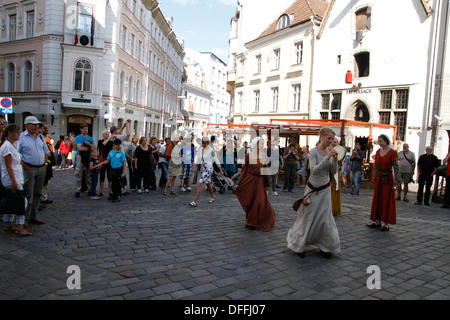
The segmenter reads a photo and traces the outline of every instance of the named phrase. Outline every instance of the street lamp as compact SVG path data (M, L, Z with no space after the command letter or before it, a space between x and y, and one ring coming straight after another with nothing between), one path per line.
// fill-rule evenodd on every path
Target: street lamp
M108 113L108 110L106 110L103 117L104 117L105 127L107 127L107 122L108 122L110 117Z

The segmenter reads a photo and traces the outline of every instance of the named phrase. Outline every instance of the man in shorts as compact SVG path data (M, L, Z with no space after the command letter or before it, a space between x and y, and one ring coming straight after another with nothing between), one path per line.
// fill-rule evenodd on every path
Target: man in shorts
M181 148L182 162L181 185L181 192L187 191L191 191L190 182L191 184L191 178L193 175L193 170L195 154L195 148L192 142L192 137L188 136L186 140L186 144Z
M412 177L414 174L416 163L415 154L409 150L409 144L405 143L402 151L398 152L399 170L400 174L403 184L403 200L406 202L410 201L407 198L408 188L408 184L412 181ZM396 200L401 200L402 185L399 185L397 189L398 194Z

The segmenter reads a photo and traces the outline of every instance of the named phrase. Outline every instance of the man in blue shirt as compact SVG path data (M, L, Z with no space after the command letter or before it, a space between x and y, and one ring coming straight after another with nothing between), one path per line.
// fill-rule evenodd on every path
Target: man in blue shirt
M350 158L351 162L351 168L350 173L352 192L348 195L359 196L360 187L360 183L362 178L363 170L363 160L365 157L365 152L361 150L361 146L359 142L356 142L355 147Z
M91 186L90 171L89 166L90 154L91 148L95 145L94 141L92 137L88 135L89 128L87 124L81 124L80 127L81 134L75 138L75 144L77 148L76 162L77 164L75 171L76 186L76 190L75 197L80 197L82 186L82 178L84 173L87 187L87 190L90 190Z
M41 193L44 184L45 178L47 161L46 160L50 155L45 139L42 135L38 133L38 125L40 122L36 117L32 116L26 117L24 122L26 130L22 132L19 138L17 151L22 155L22 162L24 178L24 190L27 195L28 204L25 216L26 220L25 225L29 223L38 224L43 224L44 222L36 217L40 201Z

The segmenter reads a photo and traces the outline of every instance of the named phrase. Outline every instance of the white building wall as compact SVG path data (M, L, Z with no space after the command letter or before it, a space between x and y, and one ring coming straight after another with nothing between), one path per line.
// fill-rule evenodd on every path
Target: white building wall
M422 137L426 135L426 128L423 128L426 111L426 84L429 56L429 40L431 24L431 20L421 6L420 1L401 0L397 1L382 0L374 2L368 1L348 2L336 1L323 29L315 51L314 64L314 78L313 101L311 113L311 119L320 119L322 98L321 94L329 92L342 92L341 113L341 119L355 119L355 102L359 100L365 103L369 110L370 117L369 121L379 123L380 101L381 97L380 90L405 88L409 89L409 94L405 140L416 155L424 150L419 150ZM356 42L355 11L367 6L371 7L371 25L370 30L364 32L364 37L361 42ZM354 71L354 55L364 51L370 52L370 72L368 77L358 77ZM345 84L346 70L351 70L353 74L353 84ZM360 91L350 91L355 84ZM340 55L341 63L337 63Z
M234 123L252 123L269 124L271 118L281 118L300 119L309 117L312 58L314 33L311 22L303 24L251 42L247 44L247 52L242 57L244 64L242 73L238 72L234 98L235 104L240 103L238 98L242 96L242 104L237 111L236 107ZM294 43L303 43L302 58L301 63L294 63ZM294 108L293 85L300 85L300 105L298 109ZM276 48L280 53L280 68L273 68L274 57L273 52ZM274 109L272 92L273 88L278 88L278 105L276 110ZM255 110L255 90L260 92L259 110ZM257 55L261 57L261 72L256 71Z
M436 27L432 37L434 52L433 59L430 59L430 86L432 89L430 93L430 109L428 115L428 126L432 128L428 133L428 139L434 147L434 152L439 159L444 158L449 151L450 123L450 49L448 40L450 28L450 5L448 1L436 1L435 5L440 4L438 7L433 7L433 23Z
M212 93L210 115L209 121L212 123L227 123L227 119L229 115L230 97L229 93L226 90L226 79L227 65L216 56L214 54L207 52L203 52L198 56L205 71L205 78L210 92Z

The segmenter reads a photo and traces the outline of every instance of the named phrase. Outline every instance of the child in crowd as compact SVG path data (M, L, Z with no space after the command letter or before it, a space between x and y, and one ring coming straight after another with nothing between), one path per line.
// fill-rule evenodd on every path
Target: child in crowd
M114 202L119 202L121 198L121 180L125 177L126 169L126 163L127 165L126 157L121 145L122 143L120 139L115 139L113 142L113 150L110 151L106 160L100 164L104 164L111 163L111 170L112 190L113 194L107 199L112 200Z
M90 168L91 186L90 195L91 193L91 200L98 200L99 198L96 193L96 189L98 181L99 173L99 168L100 170L102 165L103 164L99 163L98 151L96 148L92 148L91 151L91 155L89 167Z

